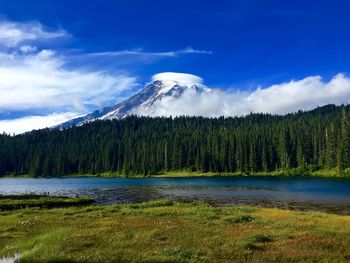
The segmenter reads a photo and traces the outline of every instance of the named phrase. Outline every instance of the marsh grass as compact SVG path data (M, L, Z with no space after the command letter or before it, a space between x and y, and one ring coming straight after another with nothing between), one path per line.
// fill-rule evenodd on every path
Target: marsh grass
M199 202L183 203L166 200L160 200L145 203L102 206L88 206L47 209L43 208L30 208L0 212L0 258L13 255L19 251L21 255L21 262L43 261L88 262L306 262L342 262L350 259L350 217L312 212L294 212L286 210L243 206L223 207L213 207Z
M31 207L51 208L58 207L64 207L80 205L85 205L90 204L94 202L94 198L85 197L75 198L59 197L43 195L0 195L0 211L12 210Z

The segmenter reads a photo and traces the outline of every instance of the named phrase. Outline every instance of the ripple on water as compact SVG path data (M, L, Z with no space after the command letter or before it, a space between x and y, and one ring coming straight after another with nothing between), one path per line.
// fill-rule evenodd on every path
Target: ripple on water
M247 205L256 205L266 207L273 207L303 211L308 210L344 214L350 214L350 179L344 179L291 177L212 177L210 178L140 178L136 179L124 178L114 178L110 179L102 178L26 179L0 179L0 194L14 194L33 193L37 194L50 193L50 195L73 196L93 196L98 204L131 203L142 202L163 198L184 201L201 201L220 206L240 204Z

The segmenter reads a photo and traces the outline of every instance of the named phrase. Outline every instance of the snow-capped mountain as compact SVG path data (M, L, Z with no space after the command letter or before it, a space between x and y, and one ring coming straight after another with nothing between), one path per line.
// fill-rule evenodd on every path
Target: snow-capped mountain
M152 81L137 93L128 99L121 102L113 106L106 107L81 117L76 118L57 126L59 128L64 128L76 125L78 126L97 120L105 120L119 118L123 118L129 115L155 115L155 111L157 110L157 104L162 102L162 100L172 98L178 98L186 92L193 93L211 93L213 90L203 85L203 80L199 77L194 75L182 73L165 72L157 74L152 77Z

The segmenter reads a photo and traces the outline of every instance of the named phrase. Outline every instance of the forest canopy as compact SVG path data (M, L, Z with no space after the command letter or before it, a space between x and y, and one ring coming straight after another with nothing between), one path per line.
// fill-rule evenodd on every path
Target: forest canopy
M108 172L117 175L148 175L172 171L212 172L243 173L269 172L296 168L305 169L337 169L340 173L350 166L350 133L349 106L327 105L308 112L299 112L282 116L263 114L253 114L243 117L232 117L226 118L180 117L172 118L158 117L154 118L132 116L119 120L96 121L82 126L68 128L63 130L53 129L38 130L15 136L0 134L0 175L58 176L80 174L96 174Z

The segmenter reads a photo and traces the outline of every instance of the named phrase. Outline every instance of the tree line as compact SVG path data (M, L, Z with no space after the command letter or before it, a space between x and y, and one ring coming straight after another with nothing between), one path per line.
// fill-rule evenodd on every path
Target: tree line
M350 133L349 106L327 105L308 112L301 111L283 116L264 114L253 114L243 117L215 118L193 117L142 117L132 116L119 120L96 121L82 126L69 128L62 130L43 129L15 136L0 134L0 175L17 175L28 174L34 176L58 176L76 174L97 174L106 172L121 175L148 175L171 171L183 170L205 172L230 172L245 173L268 172L295 168L306 169L337 169L340 173L350 167Z

